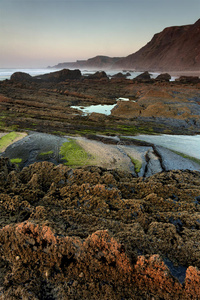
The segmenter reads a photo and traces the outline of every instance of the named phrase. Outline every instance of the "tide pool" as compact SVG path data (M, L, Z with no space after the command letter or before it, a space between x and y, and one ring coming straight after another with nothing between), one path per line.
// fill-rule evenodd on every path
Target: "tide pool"
M93 113L93 112L97 113L106 114L104 115L109 115L111 114L111 110L118 104L114 104L112 105L91 105L86 107L80 106L71 106L71 108L77 109L83 112L84 115L87 115Z
M71 106L71 108L77 109L83 112L84 114L85 115L93 113L93 112L98 113L104 114L106 115L110 115L111 113L111 111L117 104L118 103L111 105L105 105L101 104L99 105L81 106ZM116 101L129 101L136 102L133 100L129 100L129 98L119 97L121 98L117 98Z

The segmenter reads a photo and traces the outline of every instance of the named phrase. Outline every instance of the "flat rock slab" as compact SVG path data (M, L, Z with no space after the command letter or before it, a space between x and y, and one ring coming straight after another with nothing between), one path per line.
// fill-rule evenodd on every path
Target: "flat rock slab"
M94 165L99 166L110 169L118 169L131 172L132 174L136 175L135 173L134 166L131 161L130 157L128 156L124 150L117 145L113 145L105 144L101 142L87 139L82 137L79 137L75 139L79 144L85 151L89 153L95 158L93 162Z
M155 146L155 150L160 156L162 160L162 164L163 168L167 171L172 170L178 170L176 169L183 170L193 170L200 171L200 166L199 164L192 161L177 154L172 151L161 146Z
M159 172L171 170L195 170L200 171L200 165L173 152L161 146L143 146L127 145L123 142L119 142L115 145L111 144L105 144L101 142L81 137L61 137L54 135L34 132L8 146L0 156L7 157L12 161L18 163L20 169L36 162L47 161L54 163L56 165L67 162L65 161L60 153L60 149L64 142L68 142L69 138L75 140L79 146L83 148L89 155L91 159L85 162L85 165L97 166L109 169L116 169L130 172L135 176L144 177L148 177ZM135 170L134 161L141 163L141 168L137 175ZM79 165L78 160L76 165Z
M8 146L2 155L4 157L9 157L9 159L14 159L19 158L23 161L18 165L21 167L25 167L33 163L46 160L51 162L57 164L62 161L59 153L61 147L63 143L69 141L65 138L53 135L41 133L32 133L20 140Z
M140 170L138 174L138 176L144 176L146 167L147 166L146 155L148 151L152 150L152 147L146 146L132 146L134 145L129 146L121 144L120 145L119 143L118 148L124 149L122 150L129 156L142 163L142 165ZM156 172L152 173L155 174Z

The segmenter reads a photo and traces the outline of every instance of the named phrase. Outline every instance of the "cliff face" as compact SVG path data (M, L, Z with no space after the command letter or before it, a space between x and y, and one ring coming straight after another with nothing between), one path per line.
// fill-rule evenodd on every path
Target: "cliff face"
M155 34L151 41L137 52L128 56L125 58L123 58L115 64L115 67L129 68L133 68L137 70L153 70L182 71L190 70L198 71L200 68L200 18L195 24L191 25L169 27L164 29L161 33Z
M98 56L85 60L78 61L70 63L61 63L53 67L56 68L74 68L107 69L111 68L116 69L121 69L125 68L138 70L141 71L145 70L154 71L200 71L200 18L197 22L191 25L176 26L165 28L162 32L155 34L150 42L148 43L138 51L124 58L103 56L98 55Z

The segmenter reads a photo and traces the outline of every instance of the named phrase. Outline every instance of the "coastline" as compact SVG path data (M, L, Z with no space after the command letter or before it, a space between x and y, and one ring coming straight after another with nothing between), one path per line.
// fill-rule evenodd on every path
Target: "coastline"
M110 79L106 77L88 79L84 78L74 79L65 78L60 71L60 81L54 81L55 77L42 81L32 81L29 76L14 76L14 80L1 82L0 109L1 129L26 131L30 134L7 147L0 159L0 246L1 250L0 265L0 297L7 299L31 297L36 300L44 295L50 299L92 299L127 299L145 299L149 298L174 299L195 299L200 284L200 246L197 242L200 238L200 165L165 148L141 141L134 141L120 137L143 133L192 134L200 132L199 114L199 88L197 83L157 82L151 79L136 82L126 79ZM70 106L87 106L99 104L115 104L117 97L136 101L119 101L119 107L109 116L94 112L85 116Z

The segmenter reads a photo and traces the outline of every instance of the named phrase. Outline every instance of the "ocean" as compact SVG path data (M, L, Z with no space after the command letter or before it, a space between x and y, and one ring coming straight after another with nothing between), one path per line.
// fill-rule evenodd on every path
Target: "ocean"
M23 69L17 68L19 69L13 68L0 68L0 81L7 79L10 79L11 75L16 72L24 72L30 74L32 76L40 75L43 74L53 72L58 70L56 69L51 69L43 68L39 69L41 68L35 69Z
M196 135L192 136L188 135L170 135L165 134L161 135L147 135L129 136L129 138L141 140L160 146L183 153L190 156L200 159L200 135Z
M28 69L24 68L17 68L19 69L13 68L0 68L0 81L7 79L10 79L11 75L16 72L24 72L30 74L31 76L35 76L44 74L57 71L60 69L37 68L32 68ZM131 74L131 75L126 78L131 79L132 79L144 72L141 72L129 71L113 70L108 70L104 71L106 72L108 76L113 76L113 75L118 73L119 72L123 72L121 73L125 74L128 72ZM86 75L93 74L99 70L92 70L94 71L88 70L81 70L82 75ZM153 72L151 73L150 73L152 78L156 78L160 73ZM170 81L174 81L176 77L173 76Z

